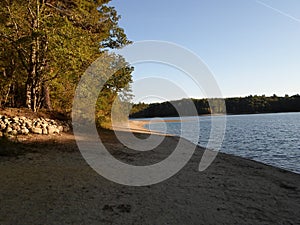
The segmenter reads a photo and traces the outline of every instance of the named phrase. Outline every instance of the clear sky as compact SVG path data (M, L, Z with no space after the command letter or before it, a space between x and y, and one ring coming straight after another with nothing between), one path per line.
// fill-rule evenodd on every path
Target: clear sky
M188 48L195 53L206 63L213 73L224 97L255 95L271 95L276 94L282 96L286 94L292 95L300 92L300 0L294 0L184 0L153 0L149 1L143 0L112 0L110 5L114 6L121 16L120 25L125 31L129 39L133 41L150 40L160 40L172 42ZM193 85L177 72L172 69L148 64L149 65L137 65L133 76L135 80L152 75L166 78L185 86L188 96L198 98L203 97ZM170 92L170 98L177 99L182 97Z

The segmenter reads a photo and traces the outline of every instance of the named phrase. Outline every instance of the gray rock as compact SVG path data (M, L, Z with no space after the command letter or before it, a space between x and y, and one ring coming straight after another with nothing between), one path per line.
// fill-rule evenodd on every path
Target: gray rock
M26 128L24 128L21 130L22 134L26 135L29 134L29 130Z
M32 122L30 121L26 121L25 124L26 127L28 128L32 128Z
M27 119L26 117L22 116L19 118L24 121Z
M53 134L57 133L58 134L61 132L67 132L71 129L67 122L62 122L47 118L39 118L32 120L23 116L19 117L16 116L12 118L5 116L0 115L0 131L2 135L11 134L15 135L20 134L27 134L31 132L35 134Z
M67 126L63 126L64 129L62 130L65 132L69 132L70 131L70 127L66 125Z
M8 134L12 132L14 130L12 128L8 126L6 129L6 133L8 133Z
M21 130L20 126L16 124L14 124L13 126L12 124L12 129L17 131Z
M63 132L64 131L64 127L63 126L59 126L56 128L60 131L58 132Z
M37 127L33 127L31 130L32 133L37 134L42 134L43 133L42 129Z
M17 130L12 130L11 134L15 136L19 133L18 132Z
M43 130L42 131L44 135L48 135L48 131L46 127L45 127L41 129Z
M6 127L5 123L0 123L0 130L5 130L6 128Z
M33 125L36 127L40 127L41 124L38 122L37 122Z
M57 133L57 130L59 134L59 131L56 127L56 126L51 125L53 126L48 126L47 129L48 129L48 133L51 134Z

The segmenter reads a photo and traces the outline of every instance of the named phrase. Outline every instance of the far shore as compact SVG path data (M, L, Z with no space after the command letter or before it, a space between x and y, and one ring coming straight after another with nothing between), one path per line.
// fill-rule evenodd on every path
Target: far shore
M229 113L221 114L217 113L211 114L204 114L194 115L199 117L214 116L231 116L254 115L267 114L271 114L296 113L300 113L300 111L289 111L283 112L279 111L281 112L266 112L248 113ZM165 116L161 117L130 117L130 120L137 120L142 121L155 120L155 118L159 118L164 120L164 119L171 118L182 118L189 117L191 117L190 116ZM172 122L176 122L181 120L179 119L173 119L174 121ZM171 120L165 120L167 121L173 121ZM192 117L194 117L195 116L191 116Z

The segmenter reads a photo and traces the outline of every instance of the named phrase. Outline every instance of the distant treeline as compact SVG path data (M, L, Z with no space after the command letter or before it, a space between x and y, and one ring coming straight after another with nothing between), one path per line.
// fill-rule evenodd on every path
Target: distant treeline
M135 118L160 117L166 117L179 116L176 108L181 110L182 114L185 116L191 116L190 108L193 103L197 111L198 115L217 113L224 113L225 111L222 104L217 104L223 99L183 99L175 101L159 103L147 104L143 103L135 104L132 109L130 117ZM226 109L226 114L244 114L267 113L290 112L300 112L300 96L298 93L297 95L280 97L275 95L268 97L264 95L260 96L252 96L252 95L245 97L227 98L225 99ZM212 103L210 108L209 102Z

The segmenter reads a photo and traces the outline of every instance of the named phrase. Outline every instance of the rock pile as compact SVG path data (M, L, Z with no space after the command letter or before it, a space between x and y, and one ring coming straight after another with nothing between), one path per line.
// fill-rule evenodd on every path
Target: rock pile
M5 134L14 135L23 134L21 135L26 135L30 133L36 134L40 134L49 135L57 133L58 134L61 132L67 132L71 129L70 128L69 124L66 122L57 121L50 119L41 118L35 119L30 119L23 116L19 117L15 117L11 118L7 116L0 115L0 136L3 136Z

